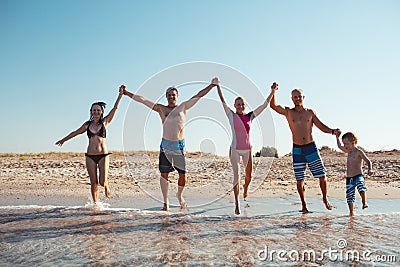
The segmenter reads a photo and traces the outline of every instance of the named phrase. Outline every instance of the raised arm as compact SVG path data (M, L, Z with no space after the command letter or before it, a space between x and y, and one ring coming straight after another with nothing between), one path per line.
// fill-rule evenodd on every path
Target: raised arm
M183 104L185 105L185 110L189 109L195 105L200 99L201 98L210 92L212 88L218 85L219 85L219 81L217 77L213 78L210 84L205 88L200 91L194 96L190 99L182 103Z
M136 101L143 104L153 110L158 112L160 109L159 104L147 99L142 96L135 94L134 94L131 92L130 92L125 88L123 92L124 95L126 95Z
M269 95L263 104L261 105L253 111L253 113L254 117L260 116L259 115L264 111L266 107L267 109L269 102L270 104L271 99L275 93L275 92L278 88L278 86L275 82L271 87L271 91Z
M218 93L220 99L223 106L224 110L227 115L229 114L231 110L230 109L227 105L223 96L222 91L219 85L217 85Z
M80 134L82 134L86 132L87 128L87 123L84 123L81 127L67 135L67 136L56 142L55 144L61 147L65 142Z
M315 112L316 111L311 110L313 114L313 122L317 128L321 130L322 132L327 133L334 135L340 135L340 129L333 129L327 126L323 123L320 121Z
M115 103L113 108L112 109L107 115L104 119L104 122L107 124L109 124L113 119L117 110L121 99L123 95L123 93L126 87L125 85L121 85L119 88L119 94L117 99Z
M339 135L336 135L336 139L338 148L342 151L346 153L348 152L342 144L340 140Z
M274 82L272 86L271 85L272 92L271 92L272 94L270 102L270 107L276 112L282 115L287 115L287 110L284 106L276 104L275 96L275 92L278 90L279 86L278 84Z

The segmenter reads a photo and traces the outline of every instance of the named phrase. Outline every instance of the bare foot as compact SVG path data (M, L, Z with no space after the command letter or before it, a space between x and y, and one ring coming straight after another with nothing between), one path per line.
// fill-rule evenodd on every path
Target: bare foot
M240 208L237 206L235 209L235 213L236 215L240 215Z
M248 185L244 184L243 189L244 187L243 197L245 200L248 196Z
M162 210L163 211L169 211L169 205L166 203L164 203Z
M354 213L352 211L349 215L350 217L354 217Z
M111 194L110 190L107 184L104 188L105 188L105 196L108 198L110 198Z
M369 207L367 203L364 203L362 209L365 209Z
M176 195L180 204L180 211L182 211L186 210L187 206L187 205L183 197L178 195L178 194Z
M302 210L298 211L300 212L304 213L302 214L310 213L308 209L305 207L303 207Z
M186 202L184 202L180 203L181 207L180 205L180 210L178 211L185 211L187 207L187 206Z
M308 211L306 204L307 205L306 203L302 203L302 209L298 211L304 213L309 213L309 209Z
M328 210L332 210L333 207L327 199L323 199L323 202Z

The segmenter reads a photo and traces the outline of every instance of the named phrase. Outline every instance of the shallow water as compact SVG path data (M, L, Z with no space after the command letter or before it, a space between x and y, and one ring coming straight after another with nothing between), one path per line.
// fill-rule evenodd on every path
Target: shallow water
M89 265L105 265L160 266L166 265L247 266L258 265L281 266L296 266L306 264L310 266L393 266L400 263L399 245L400 229L400 200L391 200L369 199L369 208L363 211L359 209L360 203L356 207L357 216L349 218L346 204L343 200L331 199L336 209L327 212L319 199L308 198L309 207L314 213L302 214L297 211L300 207L298 198L279 198L251 199L242 202L242 216L234 216L232 199L225 198L206 206L196 206L196 200L188 200L194 207L180 213L176 207L169 213L159 211L159 203L148 199L134 199L116 204L104 203L99 206L88 205L76 206L39 206L33 205L0 207L0 266L60 265L64 266Z

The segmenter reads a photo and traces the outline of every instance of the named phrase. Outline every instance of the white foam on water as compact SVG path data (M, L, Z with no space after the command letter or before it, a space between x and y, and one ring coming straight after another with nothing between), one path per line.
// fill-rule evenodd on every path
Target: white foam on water
M47 210L54 209L76 209L83 208L80 206L62 206L44 205L12 205L14 206L9 205L7 206L0 206L0 209L19 210L39 209Z
M242 214L238 216L234 215L234 204L228 199L223 199L207 206L198 206L192 207L188 206L188 209L184 211L179 211L179 208L171 208L170 211L162 211L160 207L153 203L143 200L137 200L134 207L129 207L129 203L124 203L123 206L104 202L93 203L88 201L85 205L80 206L56 205L12 205L0 206L0 210L61 210L91 212L89 211L99 212L97 211L116 212L130 212L145 215L183 216L187 215L194 216L198 218L205 217L227 216L231 217L278 216L295 216L299 215L300 203L296 197L292 198L250 198L246 201L241 201L242 210ZM360 216L386 214L391 214L396 215L400 214L400 199L368 199L370 207L364 210L360 208L360 203L356 203L355 208L356 214ZM329 199L334 206L334 209L328 212L319 198L308 198L308 204L311 214L318 215L330 214L335 216L348 215L348 209L347 205L343 199ZM190 203L196 204L196 200L189 200Z
M89 209L98 210L103 211L101 210L105 210L105 209L110 207L110 204L108 203L100 202L92 203L94 202L89 202L85 204L84 208Z
M87 203L83 206L66 206L44 205L14 205L0 206L0 210L52 210L56 209L65 210L74 210L101 211L132 212L137 212L141 211L140 209L132 208L120 208L122 207L115 208L111 208L109 203L103 203L99 202L101 203Z

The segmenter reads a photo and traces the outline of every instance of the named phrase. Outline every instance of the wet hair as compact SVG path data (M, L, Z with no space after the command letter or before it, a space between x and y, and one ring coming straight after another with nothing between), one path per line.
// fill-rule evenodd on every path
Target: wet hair
M358 140L357 136L353 133L352 132L348 132L344 134L343 133L342 140L345 139L349 140L351 142L355 142L356 145L358 141Z
M298 92L302 94L303 94L303 90L299 88L296 88L292 90L291 94L295 93L293 92Z
M92 112L93 106L98 105L99 105L103 113L100 118L99 123L102 123L103 121L104 110L106 106L106 103L102 102L96 102L92 104L90 110L90 118L88 122L88 123L92 122L94 118L93 117Z
M168 88L167 87L166 93L166 97L170 91L176 91L177 95L179 95L178 90L174 87L173 86Z

